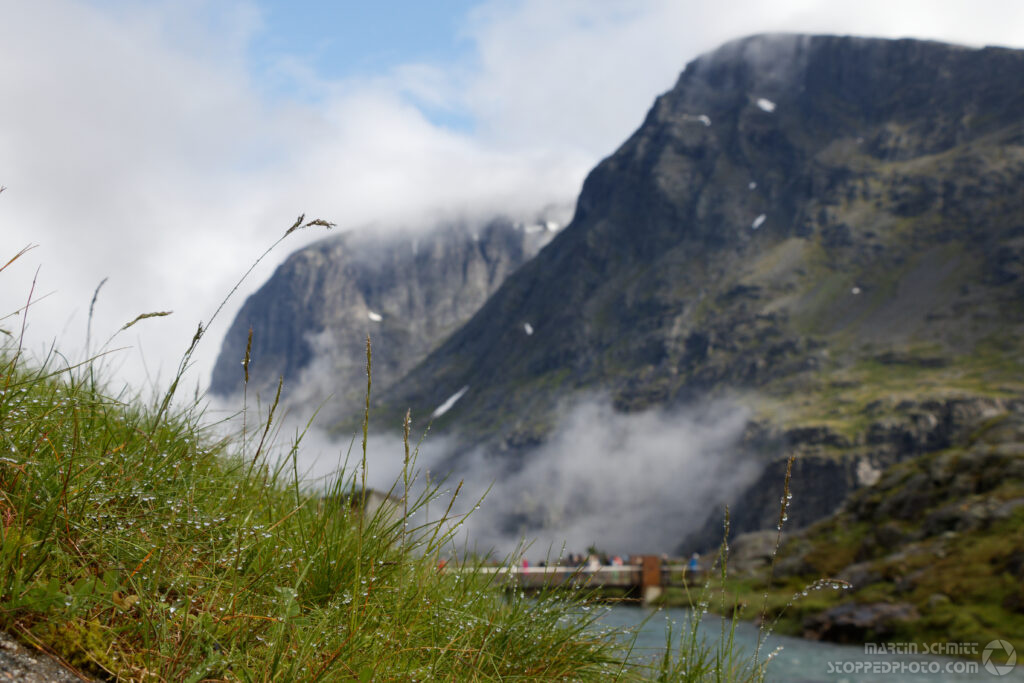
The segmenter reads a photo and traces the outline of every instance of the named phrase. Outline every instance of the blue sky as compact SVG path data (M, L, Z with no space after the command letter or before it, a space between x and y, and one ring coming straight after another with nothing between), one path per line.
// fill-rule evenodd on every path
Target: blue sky
M280 0L271 0L257 3L262 10L265 27L252 43L252 50L257 62L264 56L298 55L325 77L338 79L376 74L409 62L453 63L461 59L471 58L472 42L465 33L467 14L479 2L472 0L437 0L422 2L386 0L378 2L291 2Z
M248 49L252 75L270 97L319 102L324 93L308 85L307 78L340 83L373 79L408 64L455 65L473 60L473 43L466 33L467 17L478 1L462 0L438 0L434 2L387 1L377 2L288 2L284 0L265 0L255 4L260 18ZM432 123L462 132L470 132L474 126L471 117L451 107L440 107L428 102L416 102L421 111ZM296 71L301 71L305 77L296 78Z
M49 294L30 309L26 342L39 353L55 340L71 359L84 355L84 327L92 291L104 277L110 278L96 307L93 337L127 349L110 356L114 376L136 386L171 372L200 320L206 322L222 296L253 260L302 212L330 219L345 229L423 228L451 216L527 215L552 202L571 205L587 172L637 128L657 94L669 89L688 60L728 39L763 31L822 32L939 39L976 45L990 43L1024 47L1024 3L1014 0L868 0L840 3L829 0L736 0L714 3L692 0L439 0L432 2L290 2L274 0L0 0L0 186L0 263L29 243L39 246L0 276L0 316L23 305L38 271L35 295ZM261 284L288 252L323 234L297 234L254 273L214 325L197 358L194 382L204 385L225 328L246 295ZM118 328L141 312L172 309L175 313L117 333Z

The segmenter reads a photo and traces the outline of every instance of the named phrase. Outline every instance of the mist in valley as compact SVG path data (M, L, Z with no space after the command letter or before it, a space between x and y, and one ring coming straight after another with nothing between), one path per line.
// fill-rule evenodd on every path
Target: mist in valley
M583 551L592 546L609 553L674 553L685 536L702 527L711 516L723 516L725 506L760 473L760 463L743 453L740 442L750 414L736 402L727 400L627 414L616 411L607 395L579 396L562 410L556 427L542 446L527 452L503 453L479 448L461 453L457 435L425 434L426 422L415 422L410 440L409 500L422 496L429 481L436 494L428 505L420 507L409 519L410 527L441 519L451 503L446 525L454 530L452 553L503 556L524 553L535 561ZM289 460L285 467L289 474L294 468L308 489L324 489L339 478L362 483L362 433L332 439L321 426L296 412L284 416L276 429L275 461ZM369 488L403 498L405 449L400 433L372 433L368 434L365 481Z

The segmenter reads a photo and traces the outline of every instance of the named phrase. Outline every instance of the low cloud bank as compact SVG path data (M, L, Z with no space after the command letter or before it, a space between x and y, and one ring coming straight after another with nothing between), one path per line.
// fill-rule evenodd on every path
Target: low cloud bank
M466 539L481 548L491 544L499 552L510 552L522 538L533 542L529 554L538 557L553 551L581 552L592 545L610 553L671 553L686 534L700 527L711 514L721 513L724 503L756 476L761 466L742 455L738 446L750 413L734 404L720 401L702 407L623 414L615 411L607 397L578 402L569 410L546 445L526 457L516 472L503 472L505 464L475 452L461 467L469 498L494 483L483 505L466 520Z
M431 434L420 446L416 481L410 496L422 493L428 469L436 483L450 467L439 499L429 505L432 520L442 515L458 482L464 482L453 510L453 520L464 520L456 537L456 550L503 555L514 551L524 542L530 545L527 555L537 560L564 552L581 552L593 545L608 553L673 553L683 538L703 525L758 476L762 464L741 451L740 443L750 412L730 401L718 401L699 406L625 414L615 411L607 396L576 401L567 410L546 444L516 460L478 450L457 457L455 439ZM348 472L357 473L361 457L361 435L335 442L315 428L307 433L298 452L298 471L311 486L335 475L348 454ZM404 449L401 438L391 434L370 434L368 449L367 486L400 495ZM282 428L282 442L293 436L303 425L297 421ZM415 525L424 522L423 510L412 521ZM483 494L487 495L478 509L473 509Z

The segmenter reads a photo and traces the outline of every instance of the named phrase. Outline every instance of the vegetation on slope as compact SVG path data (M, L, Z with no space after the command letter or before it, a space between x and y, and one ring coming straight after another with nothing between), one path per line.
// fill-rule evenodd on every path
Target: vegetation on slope
M879 625L875 634L870 627L850 631L850 640L875 637L924 643L942 640L984 643L997 639L1008 640L1019 650L1024 647L1024 421L1019 414L998 416L972 435L967 444L927 454L890 468L876 485L856 493L839 514L805 531L783 548L780 555L790 577L810 577L822 571L848 579L855 587L843 600L863 604L909 605L906 618ZM816 616L820 609L803 610L801 629L824 632L833 639L843 640L845 625Z
M955 654L979 658L986 643L1004 639L1020 653L1024 648L1024 418L1018 411L996 415L955 446L920 455L887 469L876 484L853 493L837 514L788 536L777 550L773 532L759 532L738 538L733 544L746 559L745 565L722 588L746 619L765 615L782 633L849 643L889 641L918 644L921 649L947 643L974 643L978 646ZM821 576L833 577L848 589L838 593L822 589ZM683 595L669 594L668 602L683 602Z

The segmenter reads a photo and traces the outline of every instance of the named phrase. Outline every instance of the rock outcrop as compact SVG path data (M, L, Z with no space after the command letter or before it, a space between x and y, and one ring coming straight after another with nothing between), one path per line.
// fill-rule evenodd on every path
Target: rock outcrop
M780 455L767 463L759 477L732 501L731 526L737 532L774 528L778 520L788 458L794 456L789 488L793 496L787 508L786 530L801 529L840 510L851 493L864 487L889 485L891 466L926 454L963 446L993 421L1024 414L1024 399L974 398L930 399L922 402L904 401L897 406L872 406L866 415L876 417L850 437L821 425L780 430L769 423L749 432L744 448L754 452L766 445ZM892 493L886 500L882 521L932 506L949 493L947 480L939 487L927 476L919 473L917 481ZM722 507L712 510L702 529L686 538L680 546L683 551L714 549L721 541ZM974 519L992 512L976 507L962 508L957 503L945 511L950 525L965 530ZM962 466L965 472L983 472L983 463L973 456L966 456ZM958 497L970 491L965 479L953 488ZM1014 441L999 448L1008 452L1021 447ZM1009 476L1021 465L1009 463ZM903 539L890 539L896 544Z
M906 603L879 603L863 604L850 603L840 605L809 617L805 620L803 637L815 640L824 640L849 644L860 643L870 640L884 640L894 635L896 623L913 621L921 617L914 606Z
M211 392L225 396L240 392L244 381L240 363L245 355L249 328L253 330L249 392L272 396L280 377L285 379L284 394L290 402L311 409L330 398L324 407L327 419L348 420L366 398L365 339L372 337L374 387L381 391L403 375L477 311L502 281L546 245L559 225L544 219L526 225L501 218L482 223L458 222L441 225L430 231L359 232L323 239L290 255L271 278L243 304L226 337L212 376Z
M847 582L848 590L820 593L807 605L798 600L789 609L805 637L843 642L890 639L934 643L954 632L957 641L984 643L999 637L1023 648L1024 580L1024 403L1008 401L998 413L993 405L984 409L985 419L957 423L964 427L947 446L935 448L887 468L873 485L855 490L832 515L803 530L784 534L773 572L775 585L808 585L825 576ZM952 409L955 414L979 415L977 410L962 404Z

